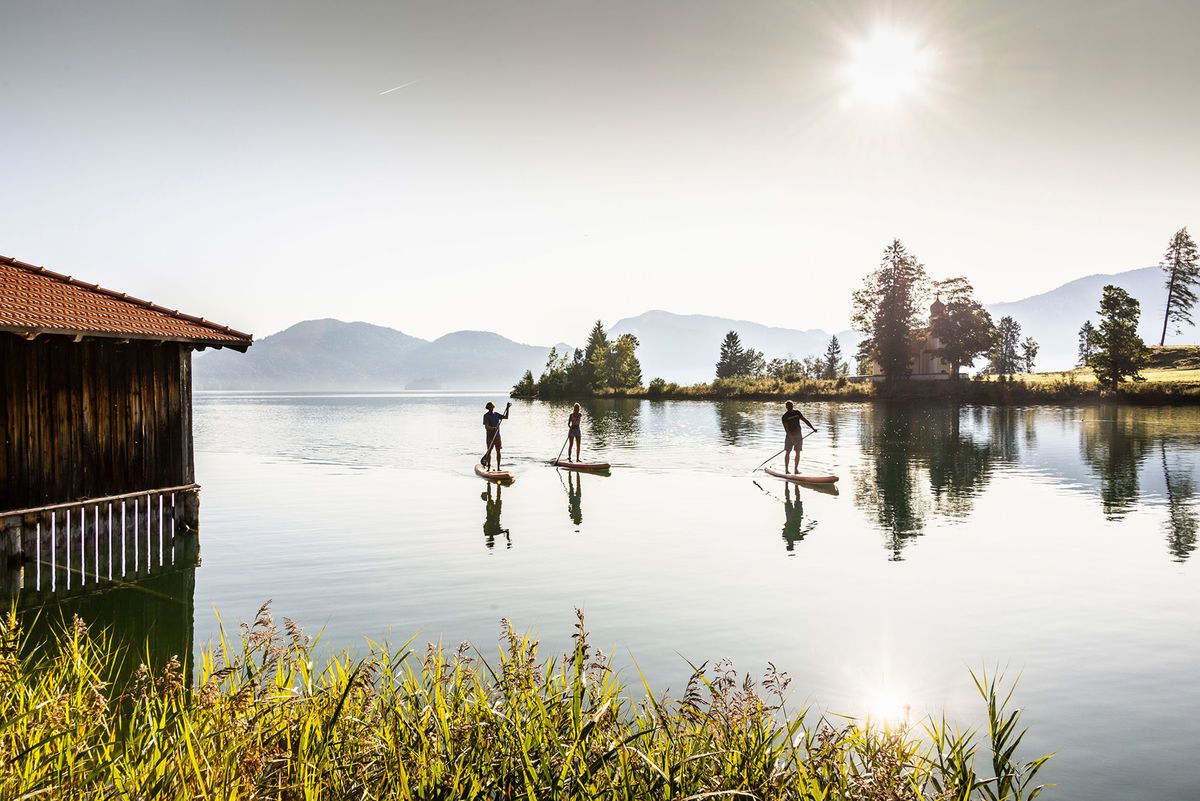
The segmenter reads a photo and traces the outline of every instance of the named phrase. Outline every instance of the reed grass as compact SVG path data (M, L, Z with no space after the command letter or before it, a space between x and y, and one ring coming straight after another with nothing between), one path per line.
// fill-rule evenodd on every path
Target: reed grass
M1036 777L1049 756L1023 762L1017 753L1024 733L1001 676L974 677L986 709L986 725L977 730L955 728L939 718L916 725L825 718L786 706L789 678L771 666L759 683L726 663L697 667L678 701L651 691L642 677L636 690L621 683L610 659L590 646L581 614L568 653L543 659L539 643L503 622L499 652L488 660L466 644L452 651L431 645L422 652L370 643L366 657L355 661L347 652L318 662L310 639L288 620L280 631L266 605L252 624L203 652L193 687L177 659L159 666L140 665L121 687L113 682L128 654L101 632L91 632L78 618L62 626L50 644L35 647L10 613L0 634L0 797L7 799L447 799L470 798L693 799L712 798L900 800L1033 799L1043 790Z

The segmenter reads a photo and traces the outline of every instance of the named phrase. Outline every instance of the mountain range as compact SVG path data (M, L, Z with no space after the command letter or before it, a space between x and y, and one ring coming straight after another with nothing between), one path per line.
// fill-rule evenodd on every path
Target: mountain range
M324 319L303 321L257 342L246 354L220 350L201 353L195 358L194 387L203 390L296 390L497 389L511 386L526 369L538 375L545 364L551 347L517 343L493 332L459 331L428 341L390 328L364 323ZM762 351L767 358L803 357L822 353L832 334L820 329L801 330L772 327L749 321L655 310L617 321L609 329L611 337L631 333L637 336L644 380L659 377L682 383L707 382L712 376L721 340L728 330L737 330L745 345ZM1111 275L1092 275L1069 282L1053 290L1016 301L986 305L995 320L1010 314L1022 325L1022 334L1032 336L1040 343L1037 370L1069 369L1075 364L1078 328L1095 314L1104 284L1115 284L1129 291L1142 305L1141 333L1147 342L1157 343L1165 303L1162 272L1154 266ZM861 335L846 329L837 333L844 357L851 361ZM1195 342L1195 328L1178 337L1169 336L1168 342ZM570 347L559 342L558 351L569 351Z
M508 387L528 368L537 374L545 365L550 348L520 344L491 332L457 331L430 341L414 337L394 329L362 322L321 319L303 321L257 342L244 354L219 349L197 354L194 363L194 388L201 390L329 390L333 389L384 390L457 388L490 389Z

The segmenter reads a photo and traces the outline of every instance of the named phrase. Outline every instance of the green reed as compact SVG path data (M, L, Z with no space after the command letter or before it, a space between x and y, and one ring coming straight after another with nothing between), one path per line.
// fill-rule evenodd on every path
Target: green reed
M987 709L987 728L963 730L933 718L919 726L822 717L785 705L789 678L771 665L760 682L736 673L727 661L695 668L680 699L654 693L642 678L636 694L619 680L608 657L590 646L581 614L567 654L543 659L536 639L516 634L505 620L498 655L488 660L466 644L452 651L431 645L423 652L369 643L367 657L355 660L346 652L321 662L313 658L313 642L288 620L280 630L265 605L254 622L202 654L197 685L188 687L177 659L153 669L143 664L118 686L126 653L102 633L92 633L78 618L61 626L50 646L33 646L10 613L0 631L0 797L8 799L60 798L208 799L715 798L900 800L905 799L1033 799L1043 790L1035 778L1048 757L1022 762L1016 754L1024 732L998 677L974 677Z

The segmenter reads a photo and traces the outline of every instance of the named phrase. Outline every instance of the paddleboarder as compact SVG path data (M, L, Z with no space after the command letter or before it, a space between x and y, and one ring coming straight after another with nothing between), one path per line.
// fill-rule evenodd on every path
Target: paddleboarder
M582 418L581 407L579 403L575 403L572 412L569 416L568 425L567 461L571 461L571 449L573 443L575 450L575 461L581 461L581 424Z
M785 403L786 410L782 417L782 421L785 432L784 465L785 473L787 472L788 456L794 452L793 472L799 473L799 460L803 446L803 437L801 423L807 424L811 431L815 432L815 428L812 424L800 411L795 409L792 400Z
M487 443L487 450L479 463L491 470L491 453L494 448L496 455L496 465L499 470L501 463L501 452L502 442L500 432L501 421L508 419L511 403L506 403L505 412L501 414L495 411L495 405L490 401L485 405L486 411L483 417L483 424L485 428Z

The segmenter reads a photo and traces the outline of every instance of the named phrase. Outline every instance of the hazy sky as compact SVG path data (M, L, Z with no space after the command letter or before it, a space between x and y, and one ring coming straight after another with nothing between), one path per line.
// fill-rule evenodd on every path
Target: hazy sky
M304 318L328 316L386 324L426 338L463 328L490 329L526 342L582 341L592 319L614 320L652 308L740 317L788 327L845 327L850 294L893 236L900 237L936 277L966 273L985 301L1019 299L1080 275L1152 265L1177 227L1200 225L1200 2L1061 0L898 3L734 1L309 3L303 2L73 2L1 0L0 103L6 118L0 130L0 252L264 335ZM891 104L866 100L847 70L879 34L907 44L924 66L907 93Z

